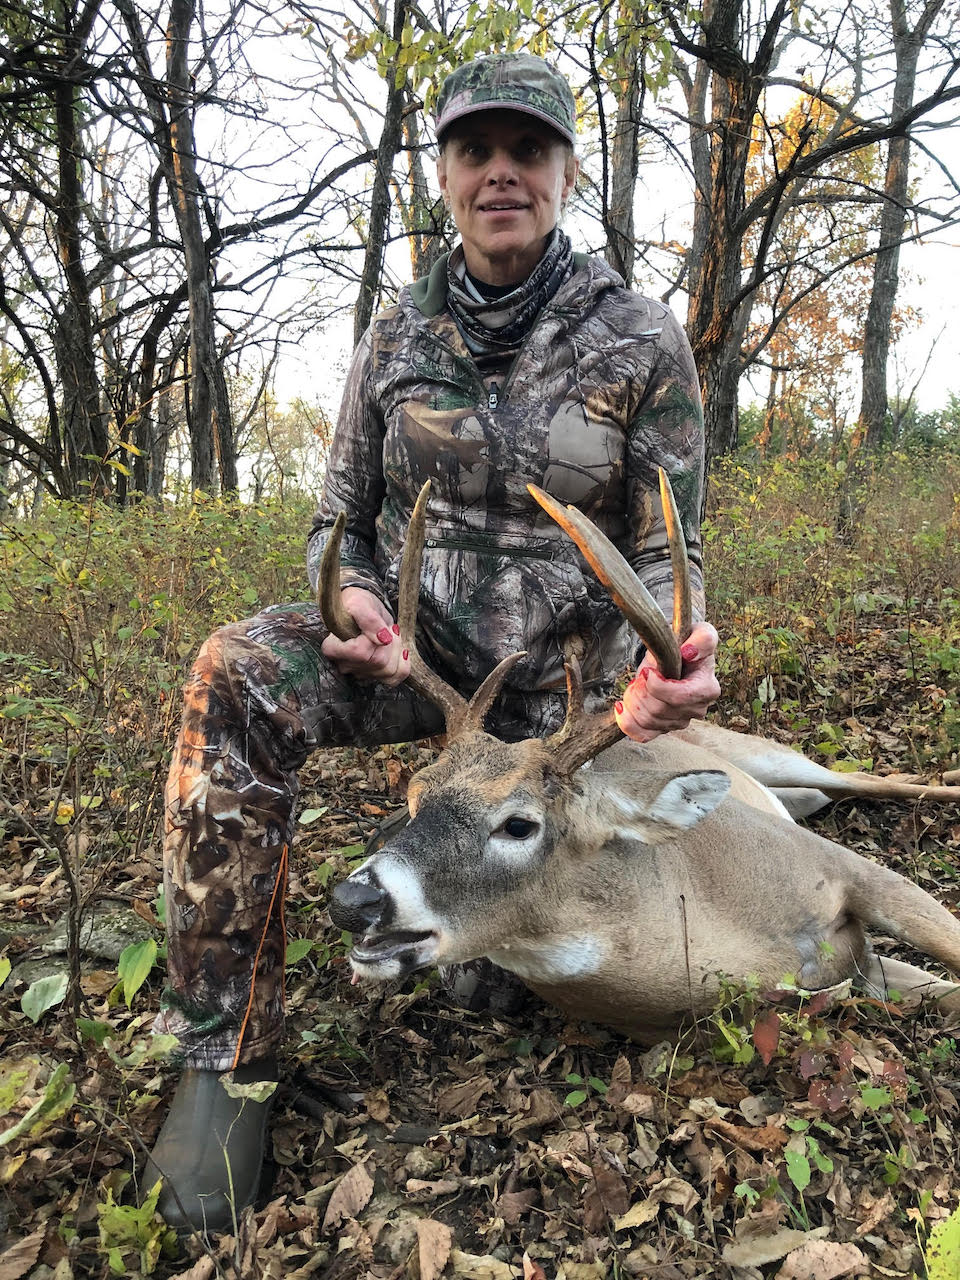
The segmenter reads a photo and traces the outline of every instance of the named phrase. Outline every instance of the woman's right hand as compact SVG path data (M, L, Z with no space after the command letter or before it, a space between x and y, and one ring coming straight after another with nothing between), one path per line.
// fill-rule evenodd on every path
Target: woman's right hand
M321 645L323 655L344 675L349 675L361 680L380 683L393 687L406 679L410 670L409 655L399 634L399 629L386 607L374 593L355 587L347 587L342 592L343 604L358 626L361 634L352 640L342 641L330 634Z

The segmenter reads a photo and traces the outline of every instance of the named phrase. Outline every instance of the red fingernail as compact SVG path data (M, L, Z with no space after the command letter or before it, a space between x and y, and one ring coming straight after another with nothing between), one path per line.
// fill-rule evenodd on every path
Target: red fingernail
M386 625L378 631L377 636L378 641L382 644L385 645L390 643L392 639L392 632Z
M398 623L394 623L392 626L392 630L394 635L399 636L400 634L400 627Z
M615 710L618 715L622 714L623 710L623 705L622 701L617 701L615 704Z
M402 658L405 662L409 657L409 652L406 648L402 652Z
M681 656L684 661L694 661L699 655L698 649L694 646L690 644L684 644L680 649Z

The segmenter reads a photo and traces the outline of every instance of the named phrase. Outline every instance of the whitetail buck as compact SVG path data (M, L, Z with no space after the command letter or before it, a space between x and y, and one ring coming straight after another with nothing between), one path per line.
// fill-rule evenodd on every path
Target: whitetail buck
M551 737L504 744L483 732L483 721L518 654L502 662L468 701L426 667L415 650L415 620L427 485L414 511L401 574L399 624L411 657L411 685L444 710L449 742L437 762L415 774L409 789L410 823L335 889L329 914L356 938L349 958L356 978L383 982L424 967L488 957L568 1013L613 1026L649 1044L714 1008L722 977L821 990L852 978L878 996L932 994L950 1008L960 1008L960 988L903 962L879 959L865 933L868 928L903 940L960 974L960 921L907 879L793 823L769 786L830 795L923 796L960 800L960 787L934 787L831 772L776 744L700 724L641 746L622 739L611 711L586 713L577 661L567 663L568 709L565 724ZM576 543L668 676L680 675L679 644L689 629L689 587L682 553L674 552L676 602L673 630L615 548L579 511L560 506L531 485L531 492ZM345 640L357 633L338 596L339 535L335 531L321 576L322 603L328 627Z

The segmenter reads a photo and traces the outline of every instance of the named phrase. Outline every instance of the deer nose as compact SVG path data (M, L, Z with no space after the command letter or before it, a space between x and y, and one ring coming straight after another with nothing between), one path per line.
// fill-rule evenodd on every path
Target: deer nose
M360 933L379 922L383 914L388 895L380 886L369 882L349 878L335 887L329 906L329 913L334 926L355 933Z

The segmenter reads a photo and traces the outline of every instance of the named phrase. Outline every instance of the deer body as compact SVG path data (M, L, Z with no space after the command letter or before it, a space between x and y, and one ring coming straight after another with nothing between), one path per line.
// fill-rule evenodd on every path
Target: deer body
M686 1016L702 1016L714 1008L722 977L756 978L767 988L789 981L807 989L830 987L849 977L878 983L866 928L873 927L912 942L960 973L960 923L917 886L782 817L729 795L730 779L716 766L704 770L704 751L671 734L648 749L624 742L608 750L568 781L557 780L542 742L503 744L480 732L459 739L410 784L411 823L338 888L331 911L337 924L361 933L350 959L360 979L385 980L422 967L488 956L569 1014L605 1023L649 1044L677 1030ZM937 980L902 965L895 987L924 988ZM366 900L366 918L356 910L358 895Z
M568 654L568 713L564 725L550 737L506 744L482 732L483 718L519 654L500 663L469 701L427 669L414 649L415 598L427 486L414 513L401 576L400 627L411 648L411 684L445 710L449 744L438 760L412 778L408 798L412 821L334 890L329 913L337 926L356 935L350 958L356 978L383 982L425 967L488 956L570 1014L605 1023L649 1043L713 1009L723 978L823 989L854 979L882 998L894 987L904 995L931 994L960 1009L960 987L901 962L880 961L866 931L878 930L912 944L960 975L960 922L917 885L791 822L789 795L800 791L799 811L811 811L833 795L892 795L959 800L960 789L833 773L776 744L700 724L642 746L622 740L611 713L585 713L577 660ZM689 593L679 586L672 631L616 550L575 508L562 509L537 490L534 496L568 532L656 656L662 672L676 679L682 665L676 637L689 629ZM322 569L325 617L336 634L349 635L350 619L339 614L335 540L331 537ZM675 579L683 579L685 567L674 558Z

